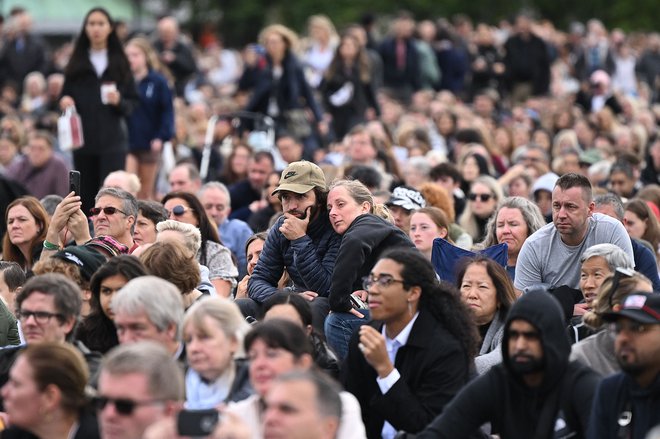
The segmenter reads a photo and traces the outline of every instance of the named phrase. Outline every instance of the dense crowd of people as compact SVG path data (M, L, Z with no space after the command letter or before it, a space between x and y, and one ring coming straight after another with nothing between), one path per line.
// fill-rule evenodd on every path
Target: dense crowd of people
M475 23L467 16L418 21L405 11L387 19L368 16L339 30L324 14L310 17L303 37L282 24L270 24L245 48L229 48L208 28L195 42L172 16L161 17L150 33L133 32L99 6L86 13L78 36L56 48L33 32L30 12L18 6L2 22L0 45L0 233L0 438L370 438L660 438L660 34L607 29L598 19L572 23L567 32L524 14L498 24ZM70 170L80 171L80 185L70 184Z

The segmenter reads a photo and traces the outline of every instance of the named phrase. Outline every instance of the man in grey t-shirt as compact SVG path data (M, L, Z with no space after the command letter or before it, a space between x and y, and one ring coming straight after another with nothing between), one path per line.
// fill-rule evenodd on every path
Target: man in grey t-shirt
M550 288L565 286L579 290L580 266L580 257L584 251L595 244L610 243L618 246L634 259L631 241L622 223L602 214L594 213L594 206L591 184L586 177L572 173L568 173L559 178L555 184L552 194L552 223L545 226L529 237L522 246L516 266L515 288L523 292L530 287L542 284Z

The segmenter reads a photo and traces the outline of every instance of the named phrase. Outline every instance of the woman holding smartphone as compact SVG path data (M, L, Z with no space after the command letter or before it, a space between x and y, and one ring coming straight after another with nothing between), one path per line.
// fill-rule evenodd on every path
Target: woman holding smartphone
M65 80L59 105L63 111L73 106L82 119L84 145L73 152L74 168L82 171L81 197L84 212L93 207L94 197L108 173L117 170L123 170L125 166L127 144L126 119L139 100L130 67L122 46L115 32L113 20L105 9L97 7L89 11L85 17L83 27L76 41L71 59L65 69Z

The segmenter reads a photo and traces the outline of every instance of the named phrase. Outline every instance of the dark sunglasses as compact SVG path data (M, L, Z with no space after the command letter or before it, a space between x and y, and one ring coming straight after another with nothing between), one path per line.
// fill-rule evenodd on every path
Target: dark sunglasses
M92 216L96 216L100 214L102 212L106 215L113 215L118 212L123 213L121 214L127 215L126 213L119 209L115 207L109 206L101 208L99 207L94 207L89 210L90 215Z
M176 217L181 216L187 211L191 209L181 205L175 205L172 209L167 211L168 216L169 218L171 215L178 216Z
M483 202L486 202L490 200L493 196L492 194L476 194L473 193L469 194L468 199L471 201L475 201L478 199Z
M122 415L129 416L133 413L136 408L140 406L160 404L164 402L163 400L156 400L136 401L129 399L120 398L116 399L103 396L99 396L92 398L93 407L98 411L102 411L108 403L112 403L114 405L116 412Z

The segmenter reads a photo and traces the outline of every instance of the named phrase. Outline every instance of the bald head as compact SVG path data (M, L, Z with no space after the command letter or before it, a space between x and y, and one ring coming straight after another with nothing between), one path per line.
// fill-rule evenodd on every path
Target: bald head
M178 23L174 17L168 17L164 17L159 21L157 26L159 38L160 38L162 42L166 44L174 42L178 38L179 32L179 27Z

